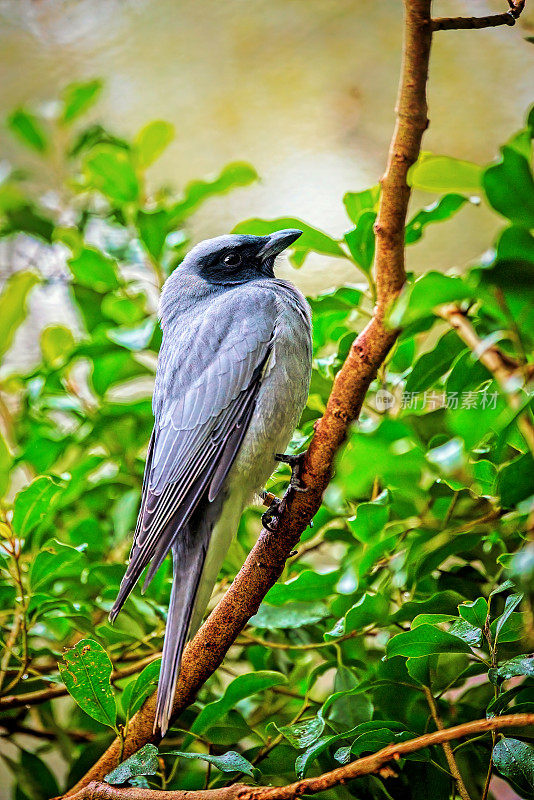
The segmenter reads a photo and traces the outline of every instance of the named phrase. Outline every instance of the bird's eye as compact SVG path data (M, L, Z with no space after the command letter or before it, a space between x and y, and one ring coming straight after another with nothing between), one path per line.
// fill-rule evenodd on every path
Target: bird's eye
M241 256L237 253L232 253L224 257L224 263L230 266L234 266L238 265L241 261Z

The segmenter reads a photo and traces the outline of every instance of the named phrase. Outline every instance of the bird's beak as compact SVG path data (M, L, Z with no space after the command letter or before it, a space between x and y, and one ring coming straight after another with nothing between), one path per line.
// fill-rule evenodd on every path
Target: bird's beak
M270 257L276 256L284 250L299 238L303 232L297 229L284 229L273 233L265 237L265 244L258 253L258 257L263 261Z

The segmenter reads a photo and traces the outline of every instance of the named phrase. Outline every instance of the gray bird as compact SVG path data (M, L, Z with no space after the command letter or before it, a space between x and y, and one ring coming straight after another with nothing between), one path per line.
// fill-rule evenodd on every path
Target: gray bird
M147 453L141 504L128 566L109 617L112 623L148 564L143 592L171 549L173 558L173 581L163 649L154 730L167 731L183 651L188 637L198 629L227 551L236 532L243 509L274 471L278 454L284 452L307 400L311 370L311 324L309 307L300 292L288 282L274 277L274 259L303 232L289 229L266 236L226 235L196 245L164 284L159 308L163 339L158 361L153 400L155 422Z

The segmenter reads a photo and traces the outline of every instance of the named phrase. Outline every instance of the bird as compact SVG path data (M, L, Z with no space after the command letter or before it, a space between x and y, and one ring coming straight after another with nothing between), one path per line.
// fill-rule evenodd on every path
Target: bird
M295 466L296 458L284 455L308 397L312 359L311 314L305 298L291 282L275 277L274 259L302 235L299 229L283 229L264 236L229 234L198 243L166 280L161 292L159 313L162 335L153 395L154 425L147 451L140 506L128 564L109 617L112 624L147 566L143 592L171 550L173 563L173 577L162 655L154 727L163 737L168 729L185 642L199 628L227 551L237 531L243 509L263 487L281 459ZM304 490L297 479L290 485ZM272 524L275 507L267 517Z

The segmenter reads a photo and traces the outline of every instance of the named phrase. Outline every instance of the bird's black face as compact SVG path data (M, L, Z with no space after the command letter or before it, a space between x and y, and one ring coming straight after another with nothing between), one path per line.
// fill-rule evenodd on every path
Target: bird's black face
M202 242L189 253L183 263L183 267L210 282L223 285L241 283L261 277L274 277L274 259L301 235L302 231L295 229L285 229L266 236L241 235L235 234L220 237Z

